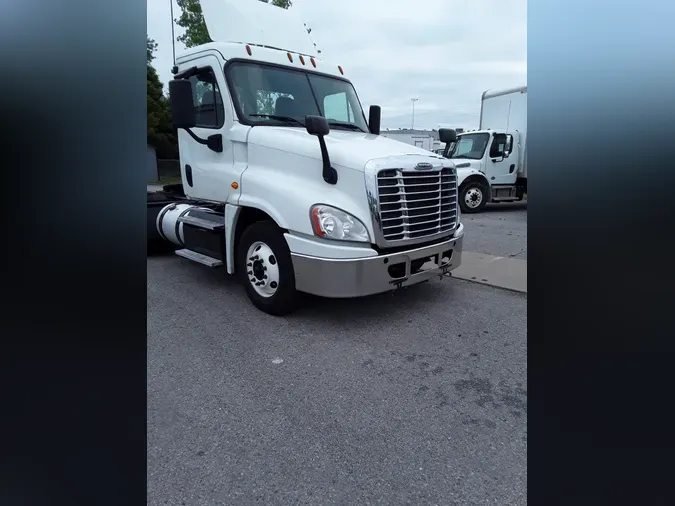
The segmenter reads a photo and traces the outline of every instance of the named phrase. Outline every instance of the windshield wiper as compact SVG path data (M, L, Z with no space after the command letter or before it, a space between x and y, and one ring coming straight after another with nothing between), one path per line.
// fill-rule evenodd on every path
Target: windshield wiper
M263 117L271 119L285 122L288 124L292 124L301 126L305 128L305 124L297 119L292 117L286 116L267 114L251 114L247 116L254 117Z
M328 121L329 126L342 127L350 130L364 132L360 127L354 124L341 122L333 121Z

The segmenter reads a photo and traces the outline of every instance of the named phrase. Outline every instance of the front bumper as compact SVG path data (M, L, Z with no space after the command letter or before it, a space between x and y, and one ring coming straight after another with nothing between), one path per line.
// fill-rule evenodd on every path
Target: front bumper
M349 298L376 294L419 283L437 277L443 278L445 274L458 267L461 263L463 236L463 227L461 223L454 237L440 243L391 254L358 258L324 258L295 253L291 253L295 272L296 290L310 294L333 298ZM419 268L413 273L413 267Z

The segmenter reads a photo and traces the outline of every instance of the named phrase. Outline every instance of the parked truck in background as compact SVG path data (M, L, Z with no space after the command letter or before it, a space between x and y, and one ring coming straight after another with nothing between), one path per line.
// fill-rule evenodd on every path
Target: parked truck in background
M457 172L459 189L459 202L462 212L469 213L480 212L488 202L510 202L522 200L527 193L527 86L503 90L484 92L482 96L480 122L479 129L459 134L455 143L446 143L444 155L454 161Z
M211 43L189 49L177 59L173 79L169 84L173 123L178 132L182 185L148 194L148 238L174 243L178 256L238 276L256 308L280 316L294 310L299 292L337 298L367 296L444 276L460 265L464 232L457 201L457 177L453 162L442 156L380 136L380 108L371 105L367 121L358 97L343 68L320 59L301 22L289 11L255 0L200 0ZM443 130L444 143L456 140L454 130Z

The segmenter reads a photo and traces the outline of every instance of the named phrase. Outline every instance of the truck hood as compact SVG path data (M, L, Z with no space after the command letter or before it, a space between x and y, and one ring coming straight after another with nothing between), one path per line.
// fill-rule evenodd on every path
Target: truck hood
M381 136L368 133L346 131L342 130L332 130L325 138L328 153L332 164L356 170L363 171L367 162L374 159L392 156L409 155L423 156L437 160L445 160L444 158L429 151ZM321 155L318 138L308 134L304 128L284 127L264 127L251 127L248 138L249 145L256 145L315 159L321 161Z

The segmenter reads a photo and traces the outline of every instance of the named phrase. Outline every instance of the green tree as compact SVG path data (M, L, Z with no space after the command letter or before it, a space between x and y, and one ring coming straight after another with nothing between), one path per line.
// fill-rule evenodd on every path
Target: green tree
M177 40L183 43L188 48L211 42L204 20L199 0L176 0L178 6L181 10L181 14L179 18L175 20L176 24L185 29L185 33L179 36ZM271 4L287 9L292 5L292 0L259 0Z
M154 40L148 37L147 38L147 64L150 65L154 59L154 53L157 49L158 45Z
M171 119L169 102L163 91L163 86L155 69L152 65L157 44L153 39L147 37L147 143L155 147L158 158L177 158L177 144Z

